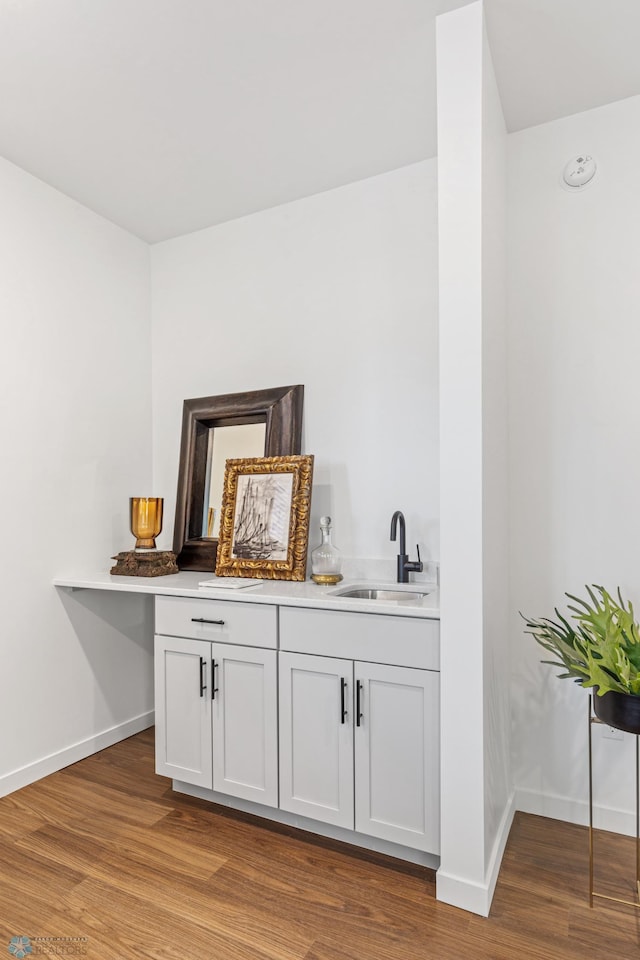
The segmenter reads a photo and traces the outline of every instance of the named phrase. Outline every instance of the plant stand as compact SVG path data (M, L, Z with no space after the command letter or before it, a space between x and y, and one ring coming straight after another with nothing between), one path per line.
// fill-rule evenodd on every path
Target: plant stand
M636 900L632 901L607 895L594 891L594 840L593 817L593 773L592 750L592 730L593 724L606 725L593 714L592 694L590 695L588 710L589 788L589 906L593 907L594 898L611 901L635 907L640 909L640 759L639 736L635 734L635 766L636 770L635 787L636 842Z

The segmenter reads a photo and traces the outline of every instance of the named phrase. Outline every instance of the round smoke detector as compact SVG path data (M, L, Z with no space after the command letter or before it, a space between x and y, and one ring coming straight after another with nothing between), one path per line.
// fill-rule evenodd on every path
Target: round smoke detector
M562 177L563 185L573 190L577 190L586 186L592 181L595 176L597 168L595 160L590 156L583 154L571 159L565 166Z

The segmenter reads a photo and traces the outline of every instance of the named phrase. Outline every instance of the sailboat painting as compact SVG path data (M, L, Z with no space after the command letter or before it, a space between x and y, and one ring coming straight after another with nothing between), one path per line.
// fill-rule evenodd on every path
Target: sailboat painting
M291 513L294 477L292 473L270 473L266 474L240 474L237 479L236 504L231 555L234 559L249 560L286 560L288 556L289 540L289 528Z
M305 581L314 455L284 455L275 457L251 458L231 458L226 460L220 528L215 571L217 576L247 577L260 579Z

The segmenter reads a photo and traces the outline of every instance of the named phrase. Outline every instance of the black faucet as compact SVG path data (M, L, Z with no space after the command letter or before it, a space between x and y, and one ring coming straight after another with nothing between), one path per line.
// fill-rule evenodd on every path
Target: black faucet
M397 557L397 583L409 583L409 572L423 572L423 564L420 558L419 545L416 546L418 557L418 561L410 561L406 552L406 547L405 540L406 536L405 519L403 513L399 510L394 512L391 522L390 535L391 541L395 541L398 522L400 523L400 532L399 553Z

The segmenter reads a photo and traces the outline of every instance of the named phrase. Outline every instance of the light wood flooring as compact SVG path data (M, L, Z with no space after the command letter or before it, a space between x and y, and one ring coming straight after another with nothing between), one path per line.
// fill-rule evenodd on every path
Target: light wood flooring
M518 813L513 826L490 917L486 920L437 902L432 872L329 843L172 793L169 781L154 774L153 733L151 729L0 800L0 957L5 956L11 936L81 938L74 954L68 941L34 941L34 954L79 955L78 945L91 960L137 960L141 958L227 960L525 960L640 960L640 910L599 903L592 911L587 904L587 829ZM632 897L633 841L604 833L598 837L599 887Z

